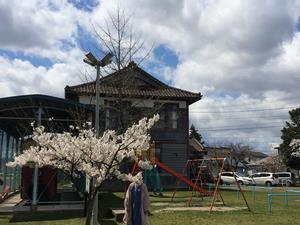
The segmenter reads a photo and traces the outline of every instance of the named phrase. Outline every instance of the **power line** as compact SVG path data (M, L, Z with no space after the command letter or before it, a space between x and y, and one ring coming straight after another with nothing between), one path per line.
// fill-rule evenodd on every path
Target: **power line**
M260 137L251 137L251 138L243 136L231 136L215 135L202 135L203 139L212 139L216 138L221 139L230 139L232 138L238 140L243 140L251 142L252 141L266 141L267 138L269 142L273 142L272 141L276 142L282 139L278 136L267 136L262 138Z
M191 113L231 113L240 112L238 113L243 112L250 112L265 111L278 110L293 109L297 107L295 107L289 106L291 107L287 107L273 108L257 109L250 110L252 109L246 110L242 110L226 111L188 111Z
M202 127L198 128L202 130L205 129L217 129L221 128L219 129L226 128L235 128L236 126L236 125L234 126L229 126L213 127L203 127L201 128ZM271 125L275 123L282 123L282 121L276 121L278 122L266 123L259 123L253 124L253 123L250 125L261 125L259 126L264 125ZM251 124L245 124L243 125L247 127L247 126ZM242 125L241 123L240 126Z
M276 143L278 142L266 141L251 141L243 140L239 140L236 142L235 143L241 142L246 144L247 143L254 143L267 144L271 144ZM220 141L222 141L221 139Z
M282 126L263 126L259 127L241 127L229 128L213 129L201 129L201 131L221 131L236 130L245 130L258 129L262 129L277 128L282 128Z
M258 119L267 118L268 120L271 119L276 119L287 120L290 118L286 117L288 118L284 118L281 116L271 116L263 115L265 116L261 115L263 116L253 116L235 117L234 116L230 117L223 117L220 119L225 120L243 120L247 119L249 120L254 119ZM216 118L195 118L195 120L200 121L216 120Z
M285 100L289 100L294 99L298 100L300 98L297 96L293 96L295 97L287 97L279 99L276 100L278 101L270 101L263 103L249 103L243 104L239 103L231 105L229 105L221 106L223 108L233 108L243 106L253 106L254 104L257 105L272 104L277 103L278 105L279 101ZM216 108L221 107L219 106L216 106L214 107L211 108ZM233 101L236 101L236 99L233 99Z
M274 136L258 137L252 137L248 138L250 137L238 136L234 136L230 135L232 136L216 135L217 134L211 135L212 134L208 135L205 135L204 133L203 137L206 138L237 138L235 139L242 138L247 138L251 140L253 139L258 140L265 140L266 138L271 139L269 138L276 139L274 138L279 139L282 137L278 136Z

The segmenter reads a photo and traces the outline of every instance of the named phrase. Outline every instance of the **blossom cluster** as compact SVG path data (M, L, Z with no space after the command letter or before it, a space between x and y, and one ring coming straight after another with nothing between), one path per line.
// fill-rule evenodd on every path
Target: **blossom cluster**
M15 158L13 162L9 162L7 166L13 167L18 165L23 166L30 162L35 163L40 167L49 166L59 169L71 176L77 176L81 171L90 178L95 178L94 186L100 186L103 181L115 177L124 180L140 180L140 177L134 177L129 174L124 174L120 172L119 167L125 158L138 161L143 151L149 150L150 146L150 139L149 130L159 119L159 115L156 115L151 118L143 118L137 123L128 128L125 133L118 135L112 130L106 130L98 139L93 129L78 129L78 134L74 135L74 132L52 133L46 132L43 126L34 128L32 139L38 144L31 147ZM146 161L140 161L139 166L146 169L151 169L150 163Z
M291 147L293 151L292 155L296 157L300 157L300 139L293 139L290 144L290 148Z

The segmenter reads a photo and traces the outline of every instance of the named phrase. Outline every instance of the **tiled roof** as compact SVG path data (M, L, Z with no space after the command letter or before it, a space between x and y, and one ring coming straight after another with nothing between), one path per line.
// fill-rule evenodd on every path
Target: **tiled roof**
M197 93L194 93L179 89L171 87L150 90L136 89L123 89L115 87L101 85L100 88L100 94L103 95L107 96L114 95L121 95L139 97L157 97L178 98L194 98L199 100L201 97L201 95ZM92 83L87 83L84 85L75 86L71 87L67 86L65 91L69 91L74 92L80 95L94 95L95 93L95 82L90 82Z
M190 104L197 101L202 97L200 93L195 93L172 87L165 84L155 78L134 64L132 63L127 67L126 67L120 71L109 75L101 79L100 80L100 95L103 96L113 97L114 96L121 96L135 98L147 98L162 99L185 100ZM131 74L138 74L139 78L145 78L151 80L152 84L155 84L155 87L147 88L149 87L141 86L142 87L132 85L129 87L116 87L116 85L112 85L106 82L113 77L122 75L125 76L124 73L127 76L131 76ZM66 94L74 94L78 96L87 95L95 95L95 81L86 83L75 86L66 86L65 90Z
M206 152L202 144L194 138L189 138L189 148L194 151L202 152Z
M265 158L269 156L268 155L264 153L255 151L250 151L250 155L253 157L261 158Z

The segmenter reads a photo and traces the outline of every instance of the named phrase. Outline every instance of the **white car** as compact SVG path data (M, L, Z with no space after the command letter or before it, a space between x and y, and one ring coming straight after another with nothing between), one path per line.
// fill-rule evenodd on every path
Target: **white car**
M278 176L276 174L268 172L258 172L260 173L255 173L251 176L255 183L255 184L260 185L270 186L274 186L278 184L279 184Z
M278 176L279 184L289 186L295 185L296 184L295 175L293 173L289 172L276 172L278 173L274 173Z
M248 177L240 176L239 174L231 172L222 172L221 175L221 184L225 184L229 185L232 184L236 184L236 181L241 185L253 185L254 183L252 179ZM235 177L234 179L234 175Z

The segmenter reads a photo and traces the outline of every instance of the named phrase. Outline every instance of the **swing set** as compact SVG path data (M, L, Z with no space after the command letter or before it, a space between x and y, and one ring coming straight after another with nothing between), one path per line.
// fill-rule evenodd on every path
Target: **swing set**
M181 174L175 171L174 170L158 160L155 155L155 142L151 142L150 151L143 154L141 159L145 160L145 159L149 160L163 170L173 176L177 179L176 185L172 195L171 200L173 202L178 188L181 182L185 183L189 186L191 190L191 194L188 202L188 206L192 206L192 201L196 191L199 192L201 197L210 197L211 199L210 208L209 212L211 213L218 197L220 197L223 205L225 206L225 202L223 197L220 191L221 178L221 174L224 170L226 165L229 171L233 173L234 172L231 165L226 158L215 158L197 159L187 160ZM234 177L236 186L241 194L246 205L248 210L251 211L251 210L241 187L235 176ZM139 163L135 162L131 172L133 175L138 169L138 164ZM188 179L186 176L189 172L191 179ZM214 186L214 190L210 191L212 186Z
M191 194L187 204L188 206L192 206L192 201L196 191L195 187L199 187L205 190L208 188L208 191L204 192L200 192L200 197L210 197L211 199L210 208L209 212L211 213L218 196L221 200L224 207L225 206L225 202L223 197L220 191L221 179L221 174L224 170L227 161L226 158L208 158L204 159L199 159L187 160L184 168L183 169L182 174L186 174L189 170L191 177L191 181L193 181L194 185L191 191ZM240 185L235 176L234 175L235 182L238 190L242 195L246 205L249 211L251 211L248 203L242 190ZM173 202L179 185L181 180L177 180L176 187L173 192L171 200ZM234 171L229 163L227 165L229 170L232 172ZM213 191L211 191L211 186L215 187Z

